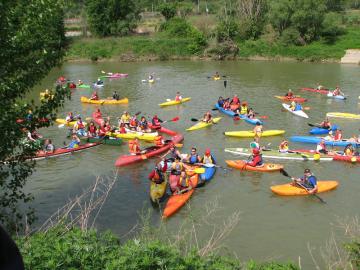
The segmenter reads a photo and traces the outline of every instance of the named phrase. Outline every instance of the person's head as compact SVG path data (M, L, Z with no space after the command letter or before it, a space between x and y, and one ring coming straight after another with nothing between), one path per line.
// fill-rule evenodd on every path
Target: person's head
M219 100L223 100L223 97L221 96L220 95Z
M243 103L242 101L242 106L247 106L247 102L245 100Z
M197 150L194 146L192 149L191 147L191 154L196 154Z
M309 170L308 168L304 170L304 175L307 176L311 176L311 173L310 168Z
M321 138L320 145L325 145L325 141L326 140L322 139Z
M90 123L90 126L94 126L94 122L92 120Z
M175 159L175 162L179 163L181 160L179 156L178 155Z
M288 89L288 92L291 93L293 91L290 89Z
M180 95L180 94L179 90L176 94L176 95Z
M72 139L77 139L77 138L76 134L72 134Z
M82 121L81 117L79 116L77 117L78 121Z
M211 154L211 151L208 147L205 151L205 155L208 156L212 155Z
M45 144L49 144L50 143L50 139L46 139L45 142Z
M145 121L146 119L143 115L141 118L141 121Z
M262 124L260 122L256 122L256 126L260 126Z
M99 77L97 80L99 83L101 81Z

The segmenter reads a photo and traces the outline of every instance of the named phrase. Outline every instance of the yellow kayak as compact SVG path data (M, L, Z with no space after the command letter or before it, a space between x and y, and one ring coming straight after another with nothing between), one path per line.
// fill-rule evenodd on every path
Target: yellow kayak
M201 129L212 125L215 123L215 124L219 122L221 118L222 117L217 117L219 118L213 118L212 122L208 123L201 121L200 121L191 127L185 130L190 131Z
M214 79L216 81L221 79L221 77L213 77L213 81Z
M170 106L173 105L177 105L191 100L191 98L189 97L185 98L183 98L179 101L172 100L159 104L160 107Z
M164 195L166 191L167 185L167 175L165 172L164 176L165 180L160 184L157 184L153 182L151 182L150 187L150 197L152 201L153 202L155 203L159 201Z
M360 114L345 113L337 112L330 112L325 115L328 117L342 118L351 119L356 119L360 120Z
M74 126L76 124L77 120L76 120L69 122L68 122L64 119L57 119L54 121L60 124L64 124L68 126ZM85 122L82 123L86 126L88 124Z
M244 138L253 137L255 136L255 133L252 131L227 131L229 132L224 132L224 135L234 137L240 137ZM281 135L285 133L285 130L267 130L262 132L261 137L263 137Z
M137 139L151 142L154 141L156 136L158 136L158 134L157 132L153 133L142 133L138 132L132 133L112 133L110 132L106 134L112 137L126 139L133 139L137 138Z
M81 102L84 103L99 104L103 105L104 104L127 104L128 102L128 98L124 98L119 100L111 99L92 100L89 99L89 98L82 96L81 98Z

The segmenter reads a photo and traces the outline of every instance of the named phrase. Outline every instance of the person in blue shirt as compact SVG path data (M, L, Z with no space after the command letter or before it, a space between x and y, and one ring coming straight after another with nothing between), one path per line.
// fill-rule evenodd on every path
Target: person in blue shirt
M294 182L294 184L306 189L309 194L313 194L317 193L317 188L318 190L317 184L317 180L315 176L311 173L310 168L309 170L308 168L304 170L304 176L300 178L296 178L292 177L292 179Z
M191 153L188 157L187 162L191 164L200 163L201 163L201 157L197 154L197 150L194 146L191 150Z
M224 102L224 100L222 96L220 96L218 100L218 104L220 108L221 107L222 109Z

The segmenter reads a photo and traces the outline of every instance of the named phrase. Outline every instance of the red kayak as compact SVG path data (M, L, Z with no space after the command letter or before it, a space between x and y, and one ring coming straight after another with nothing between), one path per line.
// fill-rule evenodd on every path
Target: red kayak
M172 143L171 142L159 147L157 146L152 146L145 149L143 150L147 151L143 154L135 155L123 155L118 158L115 163L115 166L119 167L142 161L154 156L156 156L160 154L169 150L173 142L175 144L176 144L182 141L184 138L182 134L177 134L171 138Z
M159 132L164 133L170 136L174 136L178 133L169 129L167 129L161 126L159 127L154 126L150 123L148 124L149 128L150 128Z
M307 99L305 98L294 96L295 97L279 96L275 96L275 97L284 101L292 102L293 101L297 102L302 103L307 101Z
M360 162L360 156L350 156L338 155L334 155L333 160L343 161L352 162Z
M45 152L41 150L37 152L35 157L28 160L39 160L51 157L55 157L69 154L87 149L101 144L99 143L85 143L87 144L79 145L79 147L70 149L65 149L61 148L57 149L52 153L45 153Z
M94 122L100 126L101 126L102 123L104 123L104 119L102 117L101 113L95 112L92 113L92 117L94 121Z
M312 88L301 88L301 90L306 91L314 92L322 94L328 94L329 92L329 90L328 89L324 89L320 90Z

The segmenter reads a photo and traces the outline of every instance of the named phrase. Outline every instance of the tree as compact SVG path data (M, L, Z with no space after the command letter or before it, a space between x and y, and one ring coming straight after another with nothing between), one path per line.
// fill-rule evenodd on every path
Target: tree
M159 8L160 13L164 16L166 20L170 20L172 18L176 15L176 8L175 4L169 3L164 3L160 5Z
M123 36L127 35L135 28L137 23L140 18L138 5L135 4L134 0L86 0L86 9L91 32L96 35L103 37L110 36Z
M33 156L38 148L31 144L23 144L22 140L27 137L26 131L32 131L38 128L49 126L55 118L53 111L62 104L67 89L59 86L57 88L54 97L51 101L37 105L33 102L26 102L22 100L27 92L47 74L50 69L59 63L63 55L63 49L65 42L62 5L56 0L30 1L23 0L2 0L0 6L0 48L0 98L1 102L0 111L0 135L1 139L0 148L0 221L7 229L12 231L20 229L25 220L25 214L28 218L28 222L32 221L33 213L32 209L19 210L19 205L32 199L31 194L25 194L23 190L27 177L33 172L35 162L25 162L26 158ZM23 120L29 109L33 111L33 117L30 121Z

